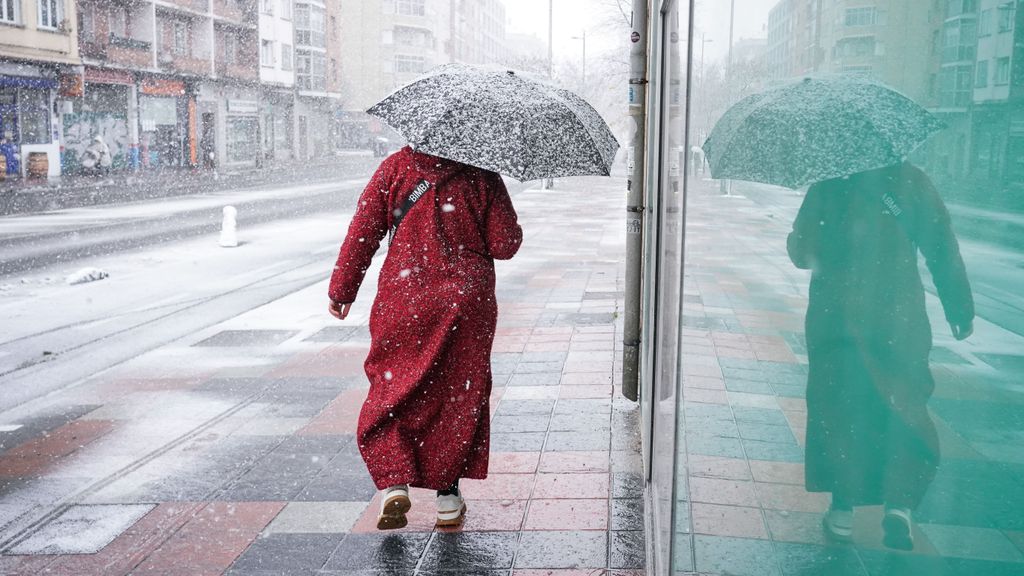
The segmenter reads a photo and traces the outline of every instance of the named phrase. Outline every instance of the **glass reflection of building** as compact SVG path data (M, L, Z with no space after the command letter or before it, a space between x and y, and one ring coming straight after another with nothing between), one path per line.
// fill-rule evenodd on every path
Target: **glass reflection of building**
M1017 295L1024 280L1019 251L1024 244L1024 27L1021 0L735 0L736 20L752 31L751 15L762 15L761 39L735 34L731 62L725 62L727 9L696 2L661 0L651 3L651 71L647 150L648 174L645 239L647 318L644 328L641 379L649 398L644 408L650 506L673 508L650 513L651 574L803 574L870 575L923 574L946 576L1024 573L1024 462L1019 441L1024 430L1024 301ZM963 342L953 340L928 276L923 274L933 332L930 367L937 386L927 408L938 425L942 455L938 474L914 515L915 546L910 553L886 548L881 541L880 506L855 512L854 543L837 545L822 534L821 519L829 498L804 490L803 463L807 353L803 327L808 279L777 256L805 192L735 181L731 198L721 194L717 182L697 169L678 171L673 149L699 146L719 117L741 97L812 74L864 75L898 89L946 124L908 158L932 179L946 205L966 264L977 308L975 335ZM674 50L673 29L692 46ZM682 96L685 112L673 106Z

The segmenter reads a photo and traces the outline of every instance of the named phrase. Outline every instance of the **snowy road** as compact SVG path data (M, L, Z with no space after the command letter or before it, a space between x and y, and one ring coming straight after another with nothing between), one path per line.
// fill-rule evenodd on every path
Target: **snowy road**
M2 245L5 263L36 249L49 264L21 274L0 276L0 314L4 327L0 337L0 411L64 388L85 377L182 336L224 320L324 279L329 270L363 180L342 183L286 188L256 193L232 193L80 210L4 219ZM219 215L224 204L239 206L239 248L227 249L218 247ZM81 267L96 267L110 274L108 279L70 287L64 277ZM66 249L61 259L51 256L63 245ZM105 254L84 257L90 251Z

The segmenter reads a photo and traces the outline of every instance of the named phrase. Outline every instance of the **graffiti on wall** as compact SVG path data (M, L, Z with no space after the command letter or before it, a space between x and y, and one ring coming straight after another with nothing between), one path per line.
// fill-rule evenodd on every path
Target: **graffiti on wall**
M63 115L64 139L64 152L62 157L63 169L67 172L74 172L82 169L81 161L85 151L96 135L102 136L110 150L114 169L123 169L127 164L129 149L129 139L126 117L103 112L83 112Z

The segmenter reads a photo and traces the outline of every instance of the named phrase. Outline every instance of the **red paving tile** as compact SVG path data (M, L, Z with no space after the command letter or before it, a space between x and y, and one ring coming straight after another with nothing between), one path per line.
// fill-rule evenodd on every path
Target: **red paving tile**
M554 473L569 473L608 472L610 467L610 453L605 451L568 451L566 452L546 452L542 454L539 468L539 472Z
M535 499L530 501L523 530L606 530L608 526L609 504L606 499Z
M519 531L522 527L528 503L524 500L475 500L469 499L467 503L467 514L462 527L449 529L438 529L445 532L458 531Z
M513 571L512 576L599 576L603 576L604 571L586 570L545 569L518 569Z
M34 576L40 574L47 574L46 567L60 557L49 555L19 555L15 556L11 556L0 556L0 574L7 576Z
M495 452L490 454L489 463L489 474L532 474L537 471L541 453L537 452Z
M760 509L751 507L745 507L699 503L692 503L691 508L691 515L695 533L711 535L765 539L769 537Z
M718 390L698 388L687 388L683 394L684 400L690 402L725 405L729 403L728 396L725 390Z
M784 510L802 512L823 512L829 507L829 496L824 493L808 493L801 485L795 485L760 483L756 483L755 489L762 507L769 509Z
M50 567L47 573L71 576L90 574L109 576L120 576L130 572L205 506L205 503L176 502L160 504L101 550L95 554L72 555L64 556Z
M468 479L460 481L460 489L466 498L481 500L512 500L529 498L532 492L535 478L534 474L495 474L491 473L486 480L474 480Z
M368 345L338 344L329 346L316 352L304 352L297 354L269 373L267 377L335 377L345 375L359 375L364 374L363 366L369 349Z
M413 488L409 491L413 506L407 515L408 525L396 532L429 532L433 530L436 520L436 491ZM381 504L381 493L378 491L352 528L351 533L366 533L379 532L376 526ZM466 514L473 513L470 509Z
M754 489L754 484L750 481L700 477L690 477L689 486L691 500L697 502L743 506L757 506L758 502Z
M746 460L741 459L690 454L687 459L688 472L692 476L738 480L750 480L752 477Z
M204 507L177 532L146 558L132 574L192 575L221 574L252 542L287 503L281 502L213 502Z
M612 384L613 379L612 375L590 372L567 372L562 374L560 384L564 386L585 386L608 385Z
M758 482L767 483L789 484L800 485L804 485L804 466L802 463L750 460L749 465L754 480Z
M568 399L587 399L610 398L613 390L612 386L610 385L602 385L590 386L584 385L559 387L558 397Z
M582 473L570 474L548 474L544 473L536 475L536 483L532 497L541 499L564 498L574 498L581 499L600 498L607 499L609 495L609 477L607 473L595 474L586 474Z
M16 477L39 476L63 458L108 433L115 427L115 421L101 420L87 420L81 419L69 422L43 435L30 439L0 455L0 477Z
M318 415L298 431L297 435L355 434L360 410L368 392L368 388L344 390L321 411Z

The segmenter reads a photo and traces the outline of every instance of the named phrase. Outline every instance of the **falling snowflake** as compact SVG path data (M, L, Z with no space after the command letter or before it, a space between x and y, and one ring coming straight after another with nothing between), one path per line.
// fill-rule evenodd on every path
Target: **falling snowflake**
M384 376L385 380L389 380L388 381L392 380L393 376L392 372L390 371L385 371Z

